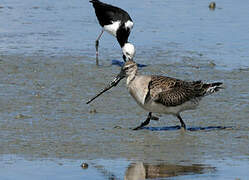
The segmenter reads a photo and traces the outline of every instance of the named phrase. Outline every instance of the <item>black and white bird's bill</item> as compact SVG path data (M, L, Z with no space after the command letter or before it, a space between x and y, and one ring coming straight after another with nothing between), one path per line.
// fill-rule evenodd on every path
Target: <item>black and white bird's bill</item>
M108 86L107 86L101 91L88 101L87 100L86 104L89 104L98 97L105 92L111 89L112 87L117 86L118 83L124 78L125 78L125 72L121 69L120 73L114 78Z

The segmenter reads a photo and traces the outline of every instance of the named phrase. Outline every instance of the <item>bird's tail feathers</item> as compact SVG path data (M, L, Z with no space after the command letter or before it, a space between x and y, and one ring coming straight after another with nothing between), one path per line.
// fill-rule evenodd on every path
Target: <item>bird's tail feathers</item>
M205 95L208 95L218 91L221 89L224 89L224 87L220 86L224 83L220 82L217 82L213 83L203 85L206 86L207 90L206 88L206 92Z
M99 3L101 1L97 0L91 0L88 2L95 3Z

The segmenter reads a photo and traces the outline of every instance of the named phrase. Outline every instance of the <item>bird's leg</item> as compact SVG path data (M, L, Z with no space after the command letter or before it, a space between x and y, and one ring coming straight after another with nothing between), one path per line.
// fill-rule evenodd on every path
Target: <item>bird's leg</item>
M104 31L103 28L100 34L96 40L95 42L96 52L96 65L99 65L98 56L98 52L99 40L101 37Z
M149 113L146 120L145 121L141 123L141 125L133 129L134 130L136 130L140 129L145 126L148 125L152 117L152 112L149 112Z
M180 121L182 129L183 127L185 131L186 130L186 126L179 113L177 116L177 117Z

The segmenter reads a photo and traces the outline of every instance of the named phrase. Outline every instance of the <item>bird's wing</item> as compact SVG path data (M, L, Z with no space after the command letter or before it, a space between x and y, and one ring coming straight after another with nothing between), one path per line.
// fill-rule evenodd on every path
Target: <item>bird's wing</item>
M111 22L117 21L121 19L127 20L131 20L132 21L128 13L122 9L118 7L113 6L105 3L99 2L97 3L93 3L94 9L95 7L95 12L98 19L101 24L101 26L107 25L113 23Z
M203 82L199 81L188 82L173 78L162 76L153 76L150 83L149 84L149 90L150 96L155 102L160 103L166 106L176 106L190 100L204 95L205 93L203 86Z

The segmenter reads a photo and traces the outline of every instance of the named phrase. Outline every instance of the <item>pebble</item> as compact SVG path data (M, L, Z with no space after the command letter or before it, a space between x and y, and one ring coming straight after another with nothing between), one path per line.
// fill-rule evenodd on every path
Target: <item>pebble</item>
M27 116L22 114L18 114L15 118L16 119L24 119L33 118L31 116Z
M115 129L122 129L122 127L117 125L118 126L114 126Z
M210 67L215 67L217 65L213 62L211 62L209 63Z
M81 166L83 169L87 169L89 165L86 163L82 163Z
M96 109L92 109L88 112L93 113L97 113Z
M216 6L216 3L215 2L211 2L209 5L209 8L210 10L214 10Z

